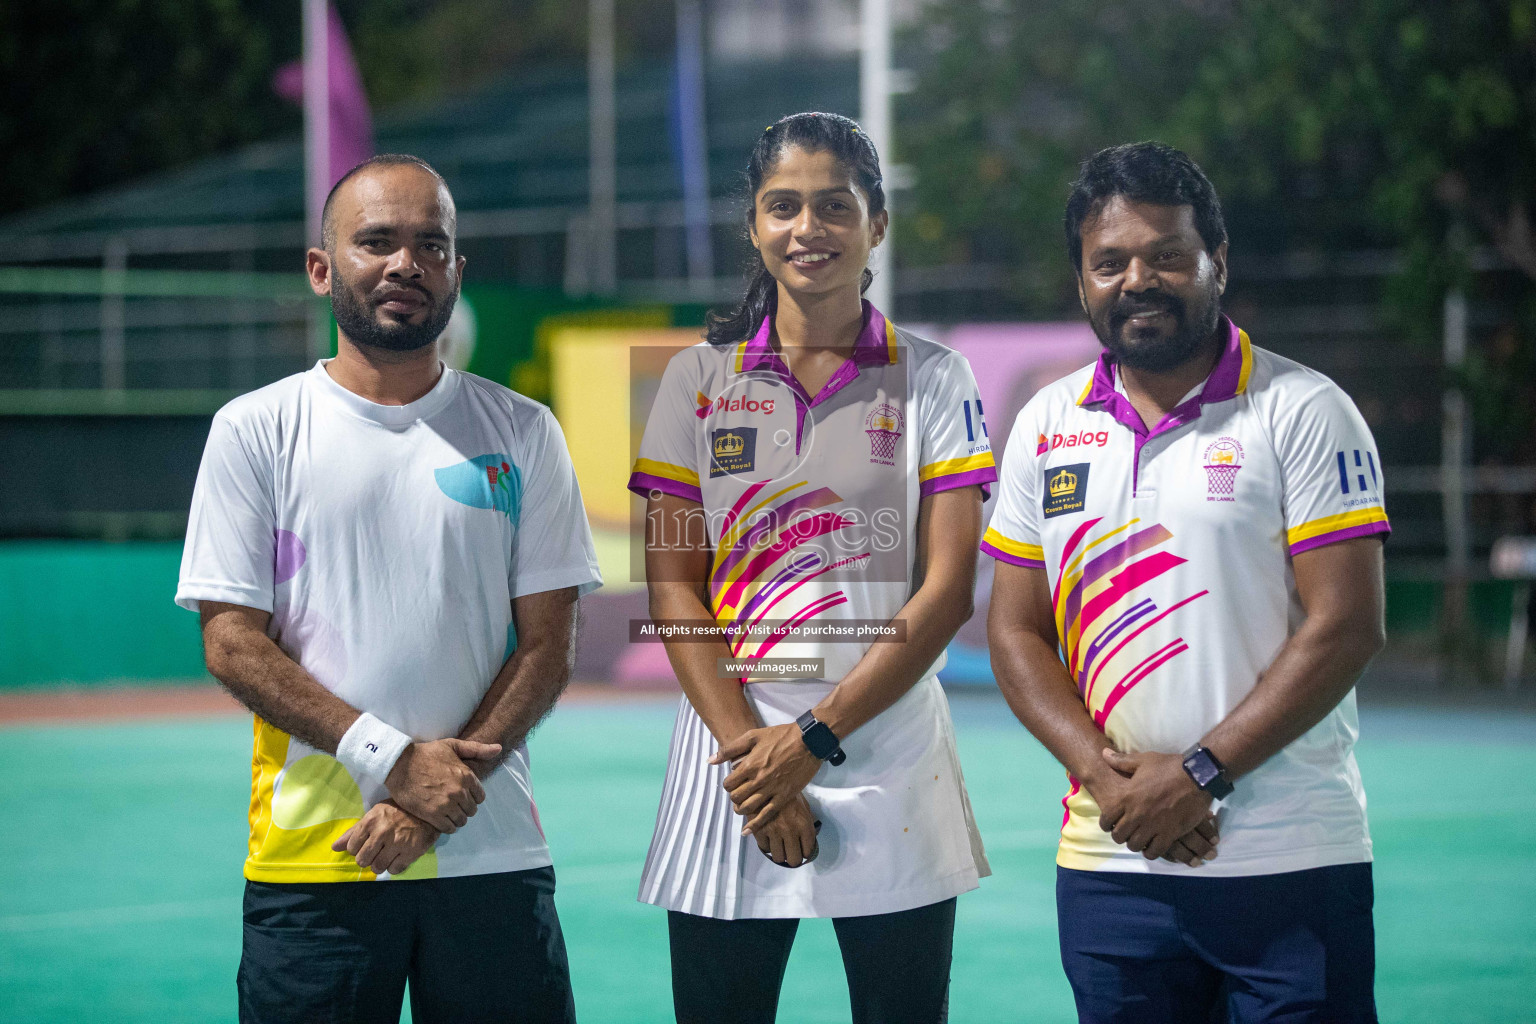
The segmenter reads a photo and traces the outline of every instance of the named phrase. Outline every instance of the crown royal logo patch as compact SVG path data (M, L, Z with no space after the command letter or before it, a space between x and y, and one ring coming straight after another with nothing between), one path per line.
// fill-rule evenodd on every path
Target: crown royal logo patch
M1042 501L1042 515L1046 518L1082 511L1085 507L1089 473L1092 464L1083 463L1044 469L1044 491Z
M712 430L710 440L711 465L710 478L731 474L750 472L754 469L757 428L735 427Z

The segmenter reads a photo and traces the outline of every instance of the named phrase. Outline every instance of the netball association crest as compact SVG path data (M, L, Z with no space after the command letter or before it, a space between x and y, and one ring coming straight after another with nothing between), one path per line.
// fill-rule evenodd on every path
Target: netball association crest
M869 438L871 447L870 460L872 464L894 466L896 446L902 434L903 426L903 418L899 410L887 403L882 403L868 414L865 421L865 432Z
M1245 452L1236 438L1223 436L1207 447L1204 454L1204 466L1208 487L1207 501L1234 502L1235 481L1241 467Z

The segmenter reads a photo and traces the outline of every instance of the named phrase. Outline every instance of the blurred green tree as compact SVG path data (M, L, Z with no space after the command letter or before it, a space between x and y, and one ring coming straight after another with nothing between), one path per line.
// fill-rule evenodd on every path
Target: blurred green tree
M277 67L301 56L301 0L51 0L45 3L0 3L0 85L7 96L0 118L0 215L98 189L300 127L300 111L273 94L270 81ZM334 0L351 39L373 110L430 101L471 89L513 69L544 61L582 62L586 52L586 5L565 0ZM670 52L674 33L673 0L626 0L617 11L618 55Z
M0 77L7 99L0 112L0 213L11 212L114 183L148 171L174 165L299 124L297 115L271 92L268 81L275 66L298 48L299 25L284 26L275 9L296 4L240 3L235 0L52 0L46 3L0 3Z
M1529 362L1536 325L1536 244L1531 219L1536 200L1536 3L1531 0L1355 0L1106 0L1091 6L1063 0L933 0L904 44L920 72L916 90L900 99L901 161L915 167L915 202L907 207L903 260L920 263L991 262L1013 267L1016 294L1031 313L1054 316L1077 306L1059 224L1066 193L1080 160L1105 145L1153 137L1187 150L1218 184L1234 235L1249 253L1391 247L1403 252L1405 269L1391 285L1387 311L1403 334L1428 342L1439 335L1442 297L1452 284L1465 284L1477 249L1491 249L1525 276L1511 305L1518 319L1487 352L1473 350L1467 380L1492 381ZM1518 381L1484 389L1475 406L1482 457L1530 459L1536 436L1536 386Z
M1536 193L1536 4L1529 0L1435 3L1418 0L1170 0L1154 3L1108 0L1091 7L1066 0L935 0L908 41L920 68L919 87L902 100L902 159L918 171L915 234L933 245L929 260L1008 257L1040 273L1046 261L1060 261L1059 213L1078 160L1104 145L1153 136L1188 150L1219 182L1225 200L1243 216L1266 203L1263 245L1328 245L1373 238L1443 254L1434 270L1447 279L1458 254L1445 252L1448 227L1456 218L1536 281L1536 245L1529 216ZM1285 208L1284 200L1301 200L1302 214Z

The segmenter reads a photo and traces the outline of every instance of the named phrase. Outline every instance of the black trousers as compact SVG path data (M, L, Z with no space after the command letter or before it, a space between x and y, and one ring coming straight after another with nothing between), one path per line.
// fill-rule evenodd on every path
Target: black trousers
M573 1024L575 1017L565 947L553 900L555 877L551 867L523 871L434 879L306 884L247 883L244 901L243 951L237 979L241 1024L366 1024L399 1021L408 978L413 1019L420 1024L496 1021L535 1024Z
M932 905L896 913L833 919L848 981L853 1024L942 1024L948 1020L948 997L956 900L952 898ZM669 911L669 931L675 1012L678 1024L774 1024L781 987L799 919L746 919L726 921ZM827 1015L816 1007L794 1007L790 1018L797 1021L820 1021Z

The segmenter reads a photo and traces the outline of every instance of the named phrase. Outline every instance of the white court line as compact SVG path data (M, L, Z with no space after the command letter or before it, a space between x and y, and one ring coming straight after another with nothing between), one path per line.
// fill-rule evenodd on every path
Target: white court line
M240 899L225 898L97 908L0 917L0 933L15 933L67 929L96 929L140 924L157 921L210 917L228 913L239 914Z

